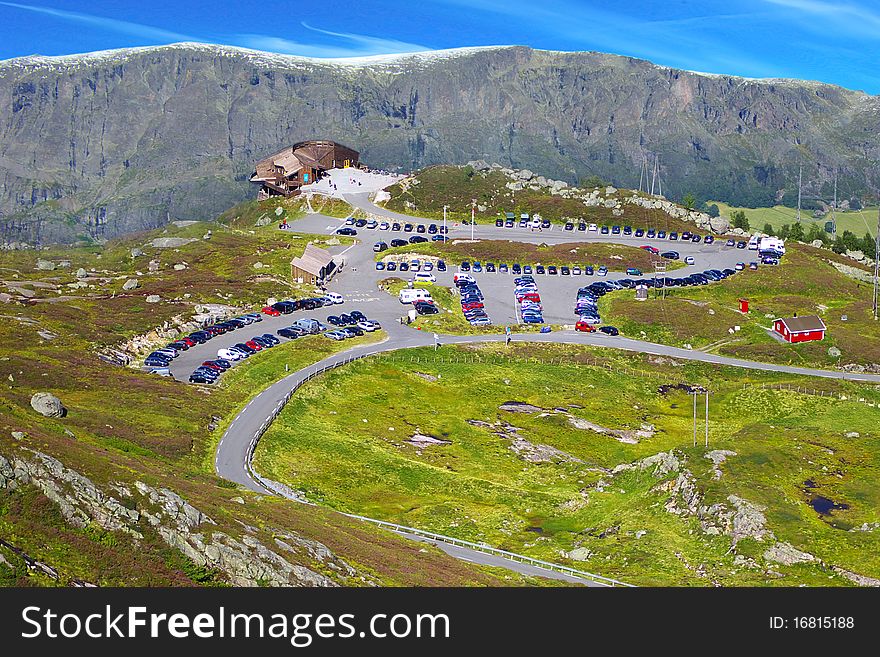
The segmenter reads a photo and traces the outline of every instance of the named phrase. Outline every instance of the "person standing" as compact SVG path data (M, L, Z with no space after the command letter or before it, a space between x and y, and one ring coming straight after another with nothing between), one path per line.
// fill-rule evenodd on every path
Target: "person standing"
M506 340L506 346L510 346L512 338L510 326L506 326L505 328Z
M440 340L439 336L436 332L433 334L434 342L434 347L435 351L439 348L440 344Z

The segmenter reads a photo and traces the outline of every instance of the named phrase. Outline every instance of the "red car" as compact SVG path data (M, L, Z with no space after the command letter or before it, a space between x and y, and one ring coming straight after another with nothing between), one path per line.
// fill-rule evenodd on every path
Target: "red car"
M484 304L481 302L475 301L461 304L462 310L465 311L477 309L484 308Z
M222 368L218 365L210 361L206 361L202 363L202 367L207 367L218 372L224 371L223 370L223 368Z
M254 341L250 340L244 343L250 348L256 351L260 351L263 347Z
M575 331L586 332L594 332L597 330L594 326L583 320L579 320L575 326Z
M276 316L280 316L281 313L277 310L270 306L266 306L261 309L261 313L271 316L275 317Z
M648 245L644 245L640 247L638 247L645 250L651 253L656 255L660 252L658 248Z

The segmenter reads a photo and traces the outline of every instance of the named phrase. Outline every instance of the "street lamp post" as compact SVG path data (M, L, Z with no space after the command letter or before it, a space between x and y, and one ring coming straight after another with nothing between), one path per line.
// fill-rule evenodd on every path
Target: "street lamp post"
M444 204L443 209L443 219L444 235L448 234L447 233L447 210L448 206Z
M471 241L474 241L474 233L475 219L475 215L476 199L472 199L472 207L471 230Z

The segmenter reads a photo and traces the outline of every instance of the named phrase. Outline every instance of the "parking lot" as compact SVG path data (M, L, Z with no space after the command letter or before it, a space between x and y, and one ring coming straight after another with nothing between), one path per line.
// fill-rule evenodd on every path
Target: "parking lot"
M343 263L342 272L328 284L327 291L341 294L346 303L277 317L263 316L261 322L215 337L182 353L168 365L171 373L177 380L187 380L191 372L206 360L216 358L218 350L226 349L255 335L273 334L303 317L311 317L325 324L329 315L358 310L372 320L377 320L392 339L402 339L412 330L399 322L413 306L400 303L397 298L379 290L378 282L390 276L409 280L415 272L389 272L376 270L373 244L380 239L389 242L394 238L408 239L412 235L430 236L439 233L442 222L421 221L391 213L387 223L400 222L400 231L372 229L362 226L357 228L356 245L332 247L329 251ZM636 247L650 245L661 251L676 250L682 261L690 256L694 263L664 274L671 278L680 278L711 268L719 269L732 268L739 262L749 263L757 260L757 252L728 246L726 240L718 240L713 243L653 239L620 233L568 230L557 224L546 230L481 224L473 227L474 240L499 240L550 244L606 242ZM621 259L619 268L613 269L604 277L597 274L538 274L534 263L520 262L532 266L534 278L540 292L544 323L557 325L573 325L577 319L574 310L578 289L600 280L652 278L654 272L643 272L642 276L625 275L629 263ZM521 320L514 292L516 274L512 271L511 261L506 272L490 271L470 272L484 296L485 312L500 332L508 325L518 325ZM345 224L344 220L313 214L291 223L289 229L307 233L332 234ZM470 240L472 226L447 223L449 240ZM450 265L444 273L433 269L437 284L455 290L453 276L459 269ZM438 226L437 233L430 233L427 228L432 223ZM414 225L411 231L403 231L406 221ZM422 233L416 227L420 222L426 227ZM582 267L588 263L571 262ZM462 312L456 306L451 312Z

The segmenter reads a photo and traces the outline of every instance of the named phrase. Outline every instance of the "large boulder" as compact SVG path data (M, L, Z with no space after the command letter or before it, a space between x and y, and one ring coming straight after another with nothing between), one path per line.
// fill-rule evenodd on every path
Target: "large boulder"
M124 290L128 291L133 290L139 287L139 282L136 278L132 278L127 280L122 286Z
M709 226L713 232L722 234L728 231L730 227L730 223L728 219L724 217L714 217L709 219Z
M51 271L56 269L56 264L53 262L41 258L36 260L36 269L46 271Z
M136 258L144 255L144 253L142 249L136 247L131 249L130 253L132 258Z
M59 398L50 393L40 392L33 395L30 402L33 409L45 417L57 418L66 416L67 411Z
M183 246L192 242L197 241L193 238L166 237L164 238L156 238L150 243L153 248L175 248Z
M88 276L88 272L83 268L79 268L75 273L76 278L85 278Z
M160 302L161 299L159 295L148 295L145 300L148 303L156 303Z

